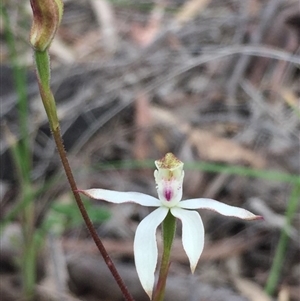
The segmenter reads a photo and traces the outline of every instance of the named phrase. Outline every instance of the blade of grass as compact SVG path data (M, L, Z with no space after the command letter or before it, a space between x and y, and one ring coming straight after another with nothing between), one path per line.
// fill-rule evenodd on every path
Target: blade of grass
M9 56L12 67L13 77L13 81L14 83L18 101L17 103L18 113L19 127L21 135L19 144L18 145L19 151L18 149L19 154L22 159L19 163L22 169L22 178L28 183L29 181L31 160L30 151L30 143L28 127L28 114L27 93L26 76L25 69L20 64L18 60L18 55L16 49L15 41L11 27L10 20L5 8L1 3L1 14L3 19L5 38L9 51Z
M289 199L285 216L286 221L285 226L282 230L278 244L276 250L272 265L267 282L265 287L265 291L266 291L268 295L273 295L277 286L280 276L283 265L286 257L286 253L289 237L287 229L289 229L292 223L293 218L297 211L299 205L300 195L300 185L295 184L293 188Z
M10 21L8 14L1 2L1 13L3 20L5 31L5 38L8 46L10 62L11 62L13 75L13 79L17 96L17 103L19 127L20 134L19 141L11 133L11 136L13 143L10 143L12 154L12 158L17 170L17 174L20 186L19 201L18 203L25 204L20 213L22 223L23 241L24 239L21 262L24 296L26 300L31 300L34 293L36 278L36 257L37 251L34 240L35 234L35 213L32 184L30 179L31 169L30 137L28 127L28 114L27 91L25 67L24 69L18 60L18 55Z
M240 166L226 166L221 164L202 162L194 162L192 163L185 163L185 169L194 170L199 170L207 172L218 173L225 173L233 175L237 175L254 178L259 178L272 181L285 182L287 183L300 184L300 179L298 175L289 174L277 171L264 170L254 169L246 167ZM123 169L134 169L149 168L153 168L153 160L138 161L136 160L128 160L124 161L114 161L107 163L101 163L96 165L95 168L102 170Z
M62 175L58 176L53 176L50 180L49 178L45 184L41 186L36 188L36 189L31 191L32 194L26 198L23 198L13 206L11 210L4 216L0 223L0 234L1 234L6 225L18 216L24 209L32 199L37 199L44 193L48 190L55 185L60 182L63 177Z

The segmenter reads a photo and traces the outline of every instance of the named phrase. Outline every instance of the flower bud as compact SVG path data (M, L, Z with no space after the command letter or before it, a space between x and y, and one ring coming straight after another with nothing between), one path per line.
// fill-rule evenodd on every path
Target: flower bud
M61 20L63 12L63 2L60 0L30 0L31 5L33 12L33 23L31 28L30 37L30 42L35 50L41 51L45 51L50 45L53 39Z

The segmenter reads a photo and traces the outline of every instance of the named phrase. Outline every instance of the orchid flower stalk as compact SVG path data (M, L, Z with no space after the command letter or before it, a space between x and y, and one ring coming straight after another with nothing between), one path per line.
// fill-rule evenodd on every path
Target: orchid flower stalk
M164 291L169 264L171 247L175 231L175 224L176 218L180 219L182 224L182 244L190 263L190 268L192 273L194 272L203 249L204 245L204 228L201 217L195 209L205 209L212 210L223 215L235 217L246 220L254 220L263 218L244 209L227 205L212 199L201 198L182 200L182 189L184 174L183 167L183 163L171 153L167 153L161 160L154 161L157 168L154 173L158 196L158 198L138 192L123 192L101 189L95 189L81 190L80 192L91 198L118 204L123 203L131 202L145 206L157 208L142 220L138 226L135 234L134 243L134 255L136 268L142 286L151 300L153 293L153 289L155 281L155 273L158 257L156 234L157 227L162 223L163 227L164 250L159 278L154 296L154 300L163 300Z
M48 119L51 131L69 184L82 217L93 239L107 266L123 294L125 300L130 301L134 300L127 288L124 282L107 252L93 225L78 191L76 182L71 169L64 146L63 139L61 133L57 112L55 99L51 90L50 83L50 77L51 73L50 64L50 60L48 50L60 24L63 13L63 4L62 0L30 0L33 13L33 21L30 36L30 42L34 52L34 58L36 65L36 73L41 97Z

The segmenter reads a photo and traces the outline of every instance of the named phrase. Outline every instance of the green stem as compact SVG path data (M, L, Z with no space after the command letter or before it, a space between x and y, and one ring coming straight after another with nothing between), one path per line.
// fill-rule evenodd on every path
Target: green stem
M23 273L24 291L26 300L33 300L35 286L36 280L36 257L37 251L35 248L34 240L35 232L35 206L33 198L33 193L31 184L26 181L22 184L22 198L27 205L24 207L23 216L24 221L23 224L23 236L24 240L23 253Z
M40 91L41 96L46 113L49 121L50 127L53 132L59 128L59 123L56 108L55 100L50 87L50 62L49 55L47 51L35 51L34 54L35 58L37 75Z
M18 142L7 129L7 136L11 142L10 147L12 151L13 159L15 164L20 185L20 197L21 203L25 203L27 205L23 208L21 216L23 227L22 226L24 240L22 256L22 267L24 295L27 300L31 300L33 296L34 292L36 273L35 274L36 266L36 252L33 240L35 231L34 226L35 217L34 216L34 207L31 181L30 180L31 165L30 144L30 140L28 126L28 109L26 83L25 69L21 65L18 60L18 55L16 49L15 42L8 15L6 9L1 5L1 13L4 21L5 31L5 36L9 51L9 54L12 67L14 83L17 96L17 104L20 136Z
M20 140L18 146L20 154L22 157L21 164L23 179L28 182L29 182L31 160L29 142L28 117L27 91L26 88L26 76L24 67L19 63L18 56L16 49L15 42L8 15L5 8L1 3L1 14L3 18L5 31L5 39L7 43L9 51L9 55L12 67L13 77L15 88L17 95L17 101L18 115L20 135Z
M105 262L122 292L125 300L130 301L134 300L124 283L115 266L108 254L93 225L82 201L68 160L61 135L60 130L55 101L50 86L50 65L49 56L47 51L35 51L35 57L37 74L41 96L48 118L50 126L62 164L70 186L79 209L86 225L89 231Z
M23 169L21 162L23 160L22 153L20 149L20 145L7 127L5 132L10 148L13 161L15 165L20 185L20 199L16 204L22 208L20 216L22 223L22 232L24 241L22 247L22 261L21 261L24 296L27 301L33 299L36 276L36 249L33 241L35 233L34 222L35 224L35 209L33 200L34 198L34 192L31 184L29 180L29 176L30 170Z
M24 198L15 204L5 215L1 220L0 223L0 236L7 224L13 220L18 214L24 210L24 209L28 204L32 200L36 199L41 196L44 192L49 190L49 189L55 185L60 181L61 177L62 176L53 176L51 179L47 180L48 181L42 185L44 186L38 187L33 191L32 190L32 194L31 198L24 199Z
M270 273L266 284L265 289L268 295L273 295L277 286L282 268L284 263L286 251L289 239L288 230L290 229L292 222L294 216L297 211L297 207L299 206L300 186L299 184L294 186L288 202L288 207L285 216L286 221L285 226L282 230L279 241L274 258Z
M163 301L165 293L165 290L168 272L169 271L170 261L171 249L175 234L176 226L176 219L169 211L168 214L162 224L163 238L163 242L164 246L160 270L159 277L153 299L155 301Z

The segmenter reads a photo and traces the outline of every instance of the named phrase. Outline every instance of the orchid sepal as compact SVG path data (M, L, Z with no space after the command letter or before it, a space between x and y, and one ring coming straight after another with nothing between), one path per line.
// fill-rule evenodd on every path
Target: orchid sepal
M248 220L256 220L263 219L263 217L258 215L256 215L245 209L225 204L212 199L204 198L199 198L195 199L189 199L182 201L178 204L178 207L185 209L205 209L217 212L218 213L225 216L234 217L241 219Z
M194 211L185 210L179 207L171 208L171 213L177 218L181 220L182 224L182 241L183 247L186 253L189 260L192 273L194 273L196 267L203 250L204 246L204 228L202 220L198 212Z
M83 190L79 190L77 191L93 199L106 201L107 202L118 204L125 203L135 203L143 206L154 207L159 207L161 204L160 200L152 196L143 193L137 192L122 192L110 190L93 188L91 189Z
M154 277L155 270L157 263L158 254L156 236L156 229L162 222L165 218L169 210L165 207L159 207L142 220L138 226L136 232L134 242L134 251L135 263L138 275L143 288L148 295L151 300L152 296L155 278Z

